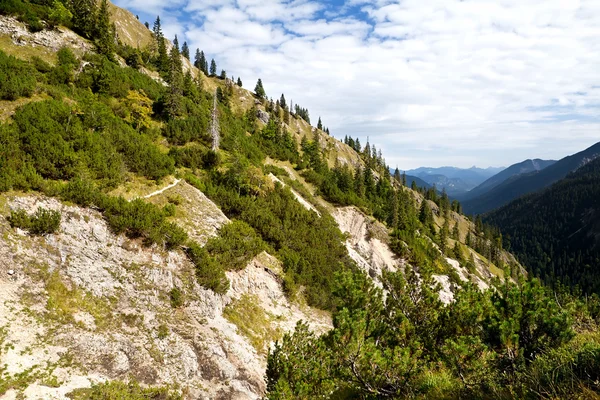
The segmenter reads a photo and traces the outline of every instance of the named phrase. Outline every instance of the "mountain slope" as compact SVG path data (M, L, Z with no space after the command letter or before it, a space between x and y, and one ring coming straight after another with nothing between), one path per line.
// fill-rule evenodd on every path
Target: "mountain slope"
M92 51L83 58L66 48L46 47L51 65L30 56L27 45L15 54L27 62L0 53L0 70L6 78L0 92L11 111L0 126L0 396L10 399L68 398L255 399L274 397L280 388L284 398L348 398L409 396L476 397L513 390L511 374L498 359L526 368L523 355L543 354L564 344L571 334L567 311L561 310L536 282L514 285L523 267L503 248L498 232L458 214L459 206L433 191L413 191L391 176L380 152L356 151L310 124L307 109L288 110L283 94L276 103L241 88L230 79L205 74L192 66L158 33L142 59L133 46L118 46L114 55L99 40L85 41ZM307 357L283 357L284 363L273 362L278 339L288 340L294 330L342 347L339 357L360 355L361 374L367 372L366 389L344 372L353 362L319 358L324 347L308 348ZM290 386L274 384L273 369L288 362L309 363L325 374L305 376L307 384L292 375L310 373L312 368L290 365ZM48 15L48 6L25 0L10 1L21 6L21 18ZM518 339L531 332L530 321L553 329L527 343ZM147 34L130 13L112 13L127 19L120 29L136 24L137 33ZM530 288L532 296L507 296L508 302L499 301L498 294ZM63 27L58 31L41 30L59 40L76 34ZM510 344L496 338L496 326L507 327ZM493 388L472 386L488 375ZM292 351L305 351L312 341L304 339ZM297 382L300 390L325 389L320 394L295 392ZM368 316L369 323L354 325L355 316ZM89 16L76 13L68 26ZM352 290L352 282L364 282L363 290ZM353 334L340 334L339 327L352 327ZM374 329L379 337L361 340ZM337 388L330 379L344 375ZM10 49L18 46L9 35Z
M531 272L552 284L559 280L568 285L577 285L587 293L600 293L600 159L595 159L545 190L520 198L493 212L486 216L485 220L499 227L505 235L506 241L510 243L510 247Z
M531 172L531 173L510 178L491 190L478 197L462 202L464 211L468 214L480 214L488 212L505 204L523 195L542 189L563 178L570 172L571 172L600 156L600 142L587 149L562 159L540 171Z
M539 171L555 163L555 160L529 159L519 163L514 164L498 173L471 190L459 197L459 200L464 201L480 196L509 179L518 175Z

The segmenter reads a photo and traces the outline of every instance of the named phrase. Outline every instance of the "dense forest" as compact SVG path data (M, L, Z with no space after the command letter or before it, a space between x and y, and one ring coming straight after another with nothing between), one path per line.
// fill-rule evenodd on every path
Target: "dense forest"
M554 285L560 282L566 285L579 287L585 294L600 293L600 272L597 267L600 263L600 244L599 240L600 226L600 159L596 159L572 173L546 190L518 199L486 216L485 220L501 229L505 234L505 245L518 256L534 275L539 277L547 284Z
M584 302L562 291L554 292L514 270L493 290L481 291L456 279L455 301L444 307L430 275L451 271L444 256L454 257L468 267L472 265L461 241L509 272L501 232L477 220L462 241L454 218L462 206L434 189L406 188L406 178L391 172L380 150L355 138L345 141L360 157L359 165L327 164L327 148L321 144L330 131L321 124L298 143L289 130L291 119L310 121L308 109L288 103L283 94L274 101L268 97L260 79L254 93L258 105L238 113L231 105L240 90L241 82L228 79L225 70L218 76L215 59L209 65L203 52L197 51L197 65L218 89L209 91L201 79L184 70L181 57L189 58L189 48L174 43L169 52L158 17L152 29L154 41L150 49L134 49L119 42L108 19L107 3L12 0L1 4L0 13L15 15L35 30L62 24L95 41L97 53L78 57L66 47L59 51L54 65L35 57L26 62L0 52L0 99L26 100L0 128L0 191L34 191L101 211L113 232L141 239L145 245L183 251L196 268L198 283L217 293L225 293L230 285L224 271L241 269L256 255L265 249L283 261L283 288L290 297L301 294L310 305L333 312L334 330L318 338L303 324L275 345L268 358L267 397L272 399L309 398L586 398L599 391L600 337L594 333L600 307L595 296ZM289 162L316 189L315 193L336 206L354 205L389 227L392 250L414 268L384 275L380 289L350 259L335 221L304 188L293 186L319 209L320 215L299 205L289 188L271 182L270 172L284 179L288 173L265 162L266 158ZM131 201L109 194L117 187L138 178L159 181L170 175L177 175L205 193L232 221L202 248L171 220L178 206L175 201L162 208L139 199ZM510 235L511 247L519 252L519 246L541 246L539 257L553 257L551 231L561 238L569 236L569 214L564 211L562 219L543 214L534 219L523 216L519 228L503 227ZM553 264L523 258L544 278L581 270L578 280L589 279L585 262L573 268L559 253ZM55 227L60 215L30 215L15 211L9 218L12 225L44 232ZM598 165L596 161L569 178L581 184L581 197L597 189L584 182L598 182ZM565 204L561 210L578 209L584 219L594 204L573 203L580 197L569 194L552 198ZM219 120L220 148L213 150L210 128L214 103ZM528 242L532 227L524 224L540 220L538 241L548 237L548 243ZM259 123L258 111L269 113L269 123ZM163 81L150 78L140 67L158 73ZM138 397L151 399L138 387L132 387ZM598 253L579 253L583 262L589 255L597 260ZM490 217L490 221L502 227L501 217ZM117 56L126 61L128 67L118 65Z

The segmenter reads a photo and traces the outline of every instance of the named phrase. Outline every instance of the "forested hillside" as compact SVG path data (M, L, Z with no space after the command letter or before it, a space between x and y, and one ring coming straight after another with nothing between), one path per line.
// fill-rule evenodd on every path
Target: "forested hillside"
M596 159L569 175L546 190L518 199L488 215L484 220L499 227L505 235L505 243L534 274L550 285L555 285L560 282L569 286L577 286L587 294L600 293L600 206L600 160Z
M90 51L81 52L81 46L21 46L8 37L0 49L0 215L0 394L10 398L143 399L447 398L584 398L599 391L600 341L596 327L600 312L596 296L585 302L567 293L555 293L523 274L523 267L505 248L500 230L462 215L461 204L432 188L418 188L395 170L392 174L381 151L367 141L362 147L358 138L334 139L321 120L312 128L309 110L297 104L292 107L283 93L270 98L259 78L253 93L242 88L242 78L217 68L217 60L208 60L202 50L164 38L160 17L149 28L115 10L109 3L13 0L0 3L1 22L19 30L28 28L21 41L43 31L59 42L74 31ZM136 48L134 40L119 40L133 23L136 34L147 28L151 43Z
M482 214L493 210L504 205L517 198L526 194L535 192L547 187L565 177L569 173L584 165L588 162L597 158L600 154L600 142L588 148L575 154L568 156L545 168L538 171L534 171L526 174L513 176L480 196L464 201L463 206L467 214Z

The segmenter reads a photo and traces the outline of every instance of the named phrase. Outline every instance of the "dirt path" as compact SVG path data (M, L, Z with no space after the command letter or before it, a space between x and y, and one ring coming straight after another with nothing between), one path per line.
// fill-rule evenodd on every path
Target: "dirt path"
M173 188L174 187L180 182L181 182L181 179L175 179L174 183L171 184L161 189L144 196L142 198L146 199L162 193L169 189Z

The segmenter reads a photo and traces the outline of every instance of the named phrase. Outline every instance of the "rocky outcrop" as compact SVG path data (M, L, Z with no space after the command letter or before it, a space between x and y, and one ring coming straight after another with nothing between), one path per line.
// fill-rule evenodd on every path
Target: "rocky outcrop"
M157 247L144 247L141 242L113 234L97 211L63 204L57 200L34 195L13 196L0 198L4 216L12 209L24 209L30 213L41 207L61 211L62 219L59 232L41 237L35 237L11 228L4 217L0 217L0 345L0 365L5 365L8 378L23 374L26 383L21 391L10 390L4 395L10 399L24 394L26 398L62 399L75 388L89 387L92 382L133 377L144 384L178 384L188 399L259 399L264 392L265 352L257 349L238 327L225 317L225 310L244 296L252 296L259 308L272 319L276 334L291 330L299 319L308 320L317 332L326 331L331 325L328 315L287 301L281 287L280 268L277 260L263 252L242 271L227 273L232 287L226 295L220 296L196 284L194 267L181 251L166 251ZM203 194L187 184L180 183L151 198L155 200L177 194L183 199L182 208L189 206L199 217L188 224L200 240L215 235L217 227L228 221L223 215L209 216L217 208ZM175 287L183 292L183 305L173 309L170 294Z
M81 53L94 50L95 47L89 42L85 40L70 30L62 27L50 30L44 30L33 33L28 30L25 25L21 23L14 18L0 15L0 35L5 35L9 36L14 44L19 46L42 47L47 49L53 52L57 52L60 48L65 47L72 48Z
M402 266L402 260L397 259L388 246L384 241L387 237L387 229L379 223L374 221L362 213L355 207L345 207L336 209L333 215L342 232L347 234L346 246L348 250L350 257L356 262L358 266L374 278L380 276L383 270L395 271L398 267Z

